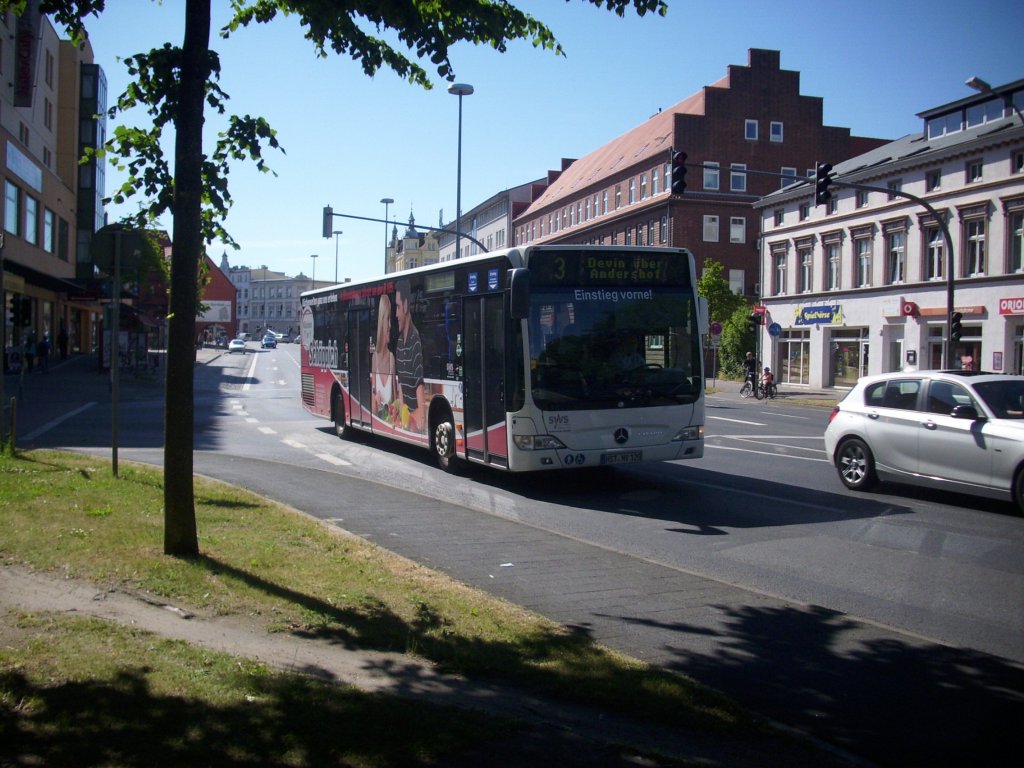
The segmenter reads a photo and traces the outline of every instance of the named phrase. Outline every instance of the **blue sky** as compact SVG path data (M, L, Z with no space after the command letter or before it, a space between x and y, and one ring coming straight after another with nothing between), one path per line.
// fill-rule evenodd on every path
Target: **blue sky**
M543 176L563 159L580 157L725 75L728 64L746 65L749 47L780 50L782 68L801 72L801 93L824 98L825 123L850 128L855 135L896 138L921 129L916 113L972 94L963 81L976 74L995 86L1024 77L1020 32L1024 27L1024 4L1017 0L981 0L971 8L948 0L831 1L669 0L668 17L621 17L578 1L518 0L514 3L548 24L567 52L564 59L517 42L503 55L489 48L457 47L452 56L457 81L473 84L476 93L463 99L462 206L465 210L502 190ZM383 218L382 197L394 198L389 218L436 226L441 210L449 221L456 208L458 101L438 77L428 92L384 70L371 80L348 58L317 59L295 19L240 30L227 42L215 36L211 44L222 56L221 86L231 97L229 112L264 116L276 130L286 154L272 153L268 159L276 177L239 164L230 176L234 204L225 225L242 250L227 249L231 265L269 268L291 274L314 272L317 279L335 279L336 241L321 238L321 209L329 203L336 212ZM128 82L121 58L182 39L184 0L108 2L108 11L87 25L97 61L106 72L111 103ZM336 218L338 279L371 277L382 271L386 225ZM215 29L226 19L227 0L214 0ZM216 242L208 249L217 264L225 248ZM108 194L119 178L111 169L107 178ZM111 221L123 212L113 206Z

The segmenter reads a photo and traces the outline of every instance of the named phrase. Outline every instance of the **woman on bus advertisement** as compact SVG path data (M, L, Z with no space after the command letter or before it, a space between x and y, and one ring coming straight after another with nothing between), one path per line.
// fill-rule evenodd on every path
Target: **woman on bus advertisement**
M423 365L423 351L419 332L412 320L410 304L410 285L407 279L397 281L395 297L399 333L395 350L396 373L400 392L400 402L398 424L404 429L423 433L425 428L426 406Z
M372 411L381 419L394 423L395 419L388 412L396 398L395 371L395 357L391 350L392 308L390 297L386 294L380 297L377 319L377 330L372 357Z

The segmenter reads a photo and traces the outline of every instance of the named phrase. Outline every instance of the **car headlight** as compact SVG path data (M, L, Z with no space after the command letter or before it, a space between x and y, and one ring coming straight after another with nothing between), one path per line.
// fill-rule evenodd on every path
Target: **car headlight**
M513 438L514 444L521 450L545 450L565 448L564 443L554 436L548 435L515 435Z

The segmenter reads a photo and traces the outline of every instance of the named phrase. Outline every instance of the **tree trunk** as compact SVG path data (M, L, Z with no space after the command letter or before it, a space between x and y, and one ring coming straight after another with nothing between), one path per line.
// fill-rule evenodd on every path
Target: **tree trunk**
M176 124L172 248L165 406L165 449L164 495L165 515L164 552L169 555L191 557L199 554L193 484L195 326L199 264L203 249L201 224L204 100L209 71L209 39L211 23L211 0L187 0L184 42L182 52Z

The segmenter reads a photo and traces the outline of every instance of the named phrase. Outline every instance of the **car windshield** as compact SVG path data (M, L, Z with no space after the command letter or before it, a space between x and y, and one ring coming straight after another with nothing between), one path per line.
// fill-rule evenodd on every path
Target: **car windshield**
M974 387L976 391L996 417L1000 419L1024 419L1024 377L1016 377L1002 380L996 380L984 382L975 382Z

